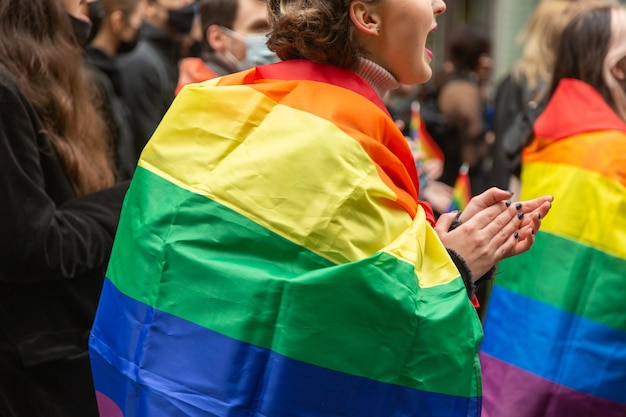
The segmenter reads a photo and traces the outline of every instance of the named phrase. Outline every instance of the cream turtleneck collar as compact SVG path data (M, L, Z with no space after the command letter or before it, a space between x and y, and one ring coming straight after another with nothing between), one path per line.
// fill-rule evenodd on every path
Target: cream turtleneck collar
M381 66L368 59L360 58L358 68L356 69L356 73L365 79L374 89L380 98L382 99L387 92L400 86L399 82L395 78L394 76Z

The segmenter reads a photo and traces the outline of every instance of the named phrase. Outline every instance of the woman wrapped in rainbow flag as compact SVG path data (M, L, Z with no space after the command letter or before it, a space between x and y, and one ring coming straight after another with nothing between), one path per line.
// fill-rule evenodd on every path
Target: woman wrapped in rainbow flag
M499 259L526 251L533 244L533 232L549 209L553 198L546 196L512 206L508 191L493 189L473 199L463 212L443 215L435 225L430 207L418 201L418 178L409 145L385 109L380 96L401 83L425 82L431 75L431 52L425 48L427 36L437 28L436 17L446 9L442 0L269 0L268 6L273 26L267 44L284 61L184 87L143 152L126 199L90 344L96 386L102 416L451 416L480 416L481 380L477 350L483 331L471 301L474 281L488 272Z

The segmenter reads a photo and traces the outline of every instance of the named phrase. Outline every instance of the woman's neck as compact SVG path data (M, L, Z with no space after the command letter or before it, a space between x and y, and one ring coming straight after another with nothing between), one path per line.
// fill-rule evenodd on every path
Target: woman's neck
M360 58L359 65L355 72L365 79L374 89L380 98L382 99L387 92L400 86L399 82L395 78L392 74L382 67L374 62L364 58Z

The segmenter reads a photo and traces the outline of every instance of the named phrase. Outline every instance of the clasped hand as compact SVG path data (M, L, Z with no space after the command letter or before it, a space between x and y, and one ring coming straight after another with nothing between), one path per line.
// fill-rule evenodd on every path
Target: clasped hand
M435 229L444 245L458 253L466 262L472 272L474 279L478 279L491 269L498 261L527 251L534 242L534 236L540 226L542 220L551 208L553 196L544 196L531 200L511 203L510 198L514 195L510 192L494 187L471 199L459 218L461 224L453 230L449 230L458 212L454 212L443 214L438 219Z

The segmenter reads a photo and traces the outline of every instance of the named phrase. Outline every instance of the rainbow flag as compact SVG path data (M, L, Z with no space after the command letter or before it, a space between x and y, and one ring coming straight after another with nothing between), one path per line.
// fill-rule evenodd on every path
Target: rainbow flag
M444 154L442 150L427 130L425 124L422 119L421 115L419 102L415 101L411 105L411 117L409 129L411 146L414 151L422 153L422 161L424 162L433 159L444 161Z
M472 197L470 179L468 174L469 168L469 163L463 163L460 168L457 178L454 185L452 199L448 212L456 210L464 210Z
M355 73L330 66L303 61L287 61L184 87L143 152L125 201L89 346L101 417L188 416L328 417L343 416L479 416L481 404L480 377L477 347L483 333L460 276L417 200L416 180L409 148L373 90Z
M536 138L524 152L522 162L522 200L551 193L555 198L550 214L545 219L530 251L502 262L488 307L481 353L484 376L484 415L488 417L597 417L626 416L626 219L626 125L606 104L600 95L590 86L575 80L563 80L535 126Z

